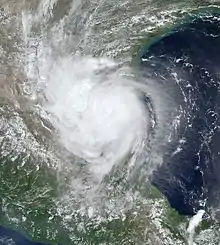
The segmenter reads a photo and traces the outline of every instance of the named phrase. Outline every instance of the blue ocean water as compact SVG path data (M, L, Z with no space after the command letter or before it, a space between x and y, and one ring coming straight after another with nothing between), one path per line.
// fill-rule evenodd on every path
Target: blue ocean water
M42 243L34 242L29 239L24 235L17 231L7 228L0 226L0 245L43 245Z
M198 17L194 17L188 22L179 26L163 37L151 45L142 55L141 67L144 76L150 78L172 90L171 96L175 99L175 110L179 115L179 123L175 129L171 141L167 143L162 165L153 175L152 182L160 191L166 195L172 206L178 210L181 214L193 215L202 207L217 207L220 199L219 193L220 179L219 175L220 165L220 85L220 57L219 53L220 47L220 18L218 14L208 14Z

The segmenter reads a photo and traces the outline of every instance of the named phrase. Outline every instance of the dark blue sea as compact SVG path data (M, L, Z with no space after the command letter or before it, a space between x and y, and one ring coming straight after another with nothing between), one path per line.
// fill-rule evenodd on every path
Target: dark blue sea
M220 179L220 85L220 19L219 14L204 14L200 17L196 16L186 20L185 24L180 25L155 42L143 52L141 64L144 75L164 85L164 89L168 87L175 102L175 110L179 115L179 121L178 125L175 129L171 141L167 144L162 166L155 172L152 178L152 182L169 200L172 206L178 210L181 214L192 215L196 213L200 208L204 208L208 211L211 207L218 208L220 197L219 193Z
M29 239L23 234L14 230L6 228L2 226L0 226L0 245L43 245L42 243L34 242Z

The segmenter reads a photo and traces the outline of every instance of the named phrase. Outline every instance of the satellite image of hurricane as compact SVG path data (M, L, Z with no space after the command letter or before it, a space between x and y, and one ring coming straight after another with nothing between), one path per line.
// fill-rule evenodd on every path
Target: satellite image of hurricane
M220 245L220 0L85 0L0 0L0 245Z

